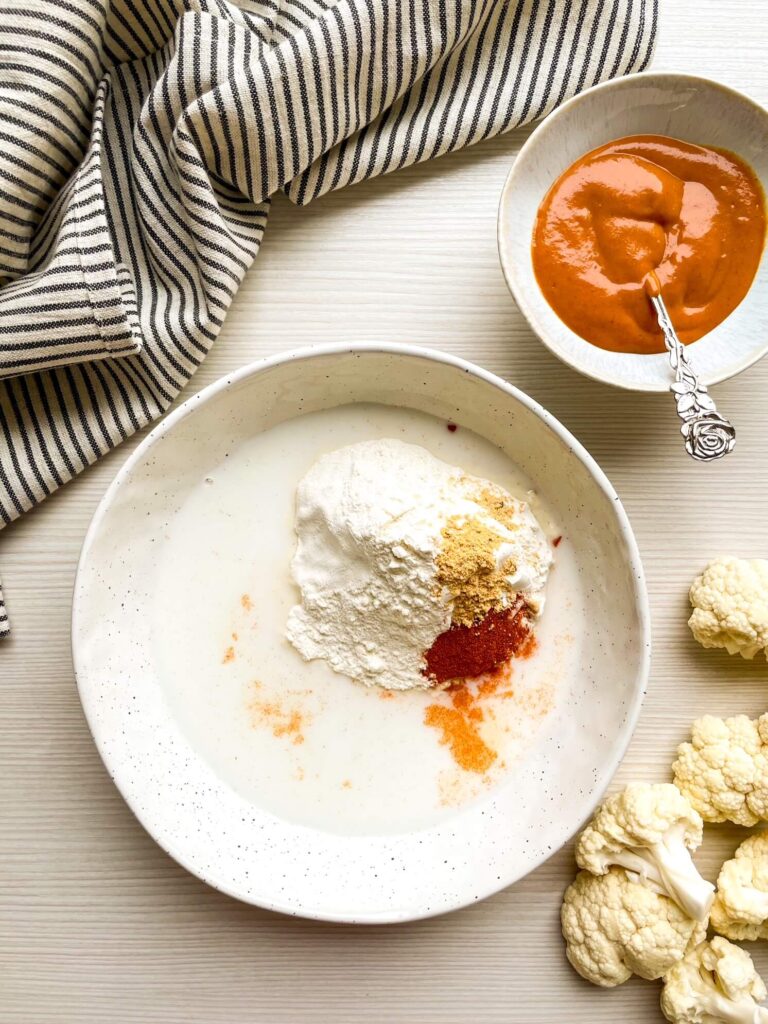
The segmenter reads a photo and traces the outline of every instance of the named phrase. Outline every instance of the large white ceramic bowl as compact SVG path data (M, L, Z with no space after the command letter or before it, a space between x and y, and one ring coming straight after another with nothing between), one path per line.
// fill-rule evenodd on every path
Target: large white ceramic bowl
M133 452L104 496L86 536L75 584L72 636L78 687L88 722L109 773L141 823L173 858L211 885L242 900L287 913L332 920L387 923L437 914L481 899L522 877L566 842L592 810L618 766L638 716L649 667L649 617L641 562L630 525L614 490L592 458L552 416L515 387L473 365L439 353L401 346L330 347L299 351L248 366L204 389L167 417ZM552 716L508 781L434 825L386 835L346 835L294 823L239 794L220 777L184 731L167 697L156 641L168 627L156 606L157 568L190 492L262 431L310 412L362 401L422 411L454 421L492 441L520 465L552 509L566 536L589 606L579 635L573 638L577 669L566 703ZM185 611L202 631L210 628L213 610L205 592L184 594ZM243 480L242 503L252 500L247 478Z
M730 150L749 162L765 188L768 184L768 111L740 93L711 80L690 75L646 72L600 84L571 99L549 115L527 140L516 159L502 192L498 222L498 241L502 268L517 304L538 336L558 357L590 378L637 391L666 391L671 384L667 356L610 352L586 342L561 321L542 295L532 267L531 240L538 207L552 183L571 164L586 153L614 139L637 134L657 134ZM768 352L768 259L764 253L756 278L744 301L717 328L691 346L690 357L703 383L710 385L736 375Z

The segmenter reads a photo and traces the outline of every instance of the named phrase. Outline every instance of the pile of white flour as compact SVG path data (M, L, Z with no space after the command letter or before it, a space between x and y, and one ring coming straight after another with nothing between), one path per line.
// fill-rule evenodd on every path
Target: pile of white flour
M296 515L297 549L292 562L292 574L301 594L301 603L290 610L286 636L306 660L323 658L334 670L366 684L396 690L430 687L430 680L423 675L424 655L439 635L450 627L452 599L436 585L436 558L441 548L443 528L452 516L478 517L499 535L498 565L511 558L515 565L515 578L510 580L536 613L541 610L545 583L552 559L550 548L529 508L520 502L520 523L512 532L495 520L470 496L481 488L502 491L497 486L438 460L421 447L389 438L352 445L324 455L314 464L297 488Z

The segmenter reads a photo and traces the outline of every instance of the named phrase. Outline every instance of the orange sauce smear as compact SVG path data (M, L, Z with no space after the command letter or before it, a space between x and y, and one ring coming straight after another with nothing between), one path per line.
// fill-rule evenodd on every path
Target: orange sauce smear
M758 270L766 235L765 198L759 181L749 166L733 153L662 136L642 135L618 139L584 155L555 181L539 207L532 242L533 268L542 293L562 321L584 339L606 350L644 354L665 352L664 342L644 284L653 271L678 334L685 345L697 340L721 323L743 300Z

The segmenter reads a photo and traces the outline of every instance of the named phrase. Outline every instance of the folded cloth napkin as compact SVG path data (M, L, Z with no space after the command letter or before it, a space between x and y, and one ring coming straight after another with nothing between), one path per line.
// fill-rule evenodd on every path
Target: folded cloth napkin
M642 69L650 60L656 31L656 0L243 0L238 6L219 0L20 0L3 14L0 53L0 527L9 523L169 407L213 344L230 303L259 249L273 193L281 189L302 205L332 190L470 145L543 115L570 95L602 79ZM0 635L9 629L0 590Z

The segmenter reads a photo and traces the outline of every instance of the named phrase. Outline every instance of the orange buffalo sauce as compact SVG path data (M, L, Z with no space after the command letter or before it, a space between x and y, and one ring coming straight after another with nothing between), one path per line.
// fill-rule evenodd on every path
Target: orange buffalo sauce
M724 320L746 295L759 265L766 233L765 200L759 181L748 165L731 153L650 134L619 139L586 154L559 177L544 198L537 215L532 244L533 269L544 296L561 319L577 334L603 349L635 353L664 352L664 344L643 282L654 271L678 335L685 344L697 340Z

